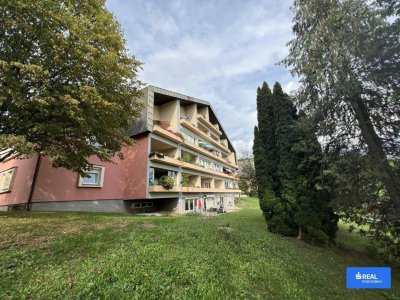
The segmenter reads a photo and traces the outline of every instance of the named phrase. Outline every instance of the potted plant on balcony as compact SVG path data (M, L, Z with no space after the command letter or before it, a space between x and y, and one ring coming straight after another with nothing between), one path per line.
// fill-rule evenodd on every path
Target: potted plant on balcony
M174 186L174 178L173 178L170 176L163 175L158 181L158 184L162 186L166 189L169 190L173 188Z
M183 154L182 159L183 162L191 163L192 159L191 155L190 154L186 152L186 153Z
M156 156L159 158L164 158L165 154L160 152L154 151L153 151L149 153L149 158L152 158Z
M181 183L182 187L189 187L189 182L190 182L189 178L189 174L182 174Z

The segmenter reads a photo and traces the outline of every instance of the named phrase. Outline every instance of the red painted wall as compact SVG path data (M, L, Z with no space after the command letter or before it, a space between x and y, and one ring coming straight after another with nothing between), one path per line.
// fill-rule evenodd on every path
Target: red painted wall
M148 134L144 134L135 138L136 143L134 146L130 146L127 150L127 154L126 156L130 158L127 159L126 174L126 184L125 188L124 199L145 199L147 195L146 194L147 175L148 163L148 156L149 152L148 145Z
M113 159L116 164L102 162L96 157L91 157L89 160L91 163L105 167L104 180L103 187L78 187L79 178L78 174L63 168L53 168L51 162L48 158L43 158L41 163L35 188L33 195L32 202L62 201L81 200L122 199L125 182L125 161L118 158Z
M103 187L78 187L79 175L63 168L53 168L50 160L45 157L41 161L35 188L31 202L66 201L85 200L130 199L141 199L146 198L147 164L148 162L148 134L144 134L135 138L136 144L132 146L125 147L122 151L125 159L121 160L116 156L114 159L115 164L101 162L96 156L89 159L91 163L105 167L104 180ZM18 167L12 189L9 193L0 194L0 205L7 205L25 203L27 202L33 175L36 164L36 156L35 158L23 160L17 159L13 159L0 165L0 171L6 170L14 166Z
M12 183L10 192L2 193L0 195L0 205L12 205L16 204L27 203L32 182L34 172L36 165L37 157L33 157L26 159L12 159L0 164L0 172L7 170L13 167L17 167Z

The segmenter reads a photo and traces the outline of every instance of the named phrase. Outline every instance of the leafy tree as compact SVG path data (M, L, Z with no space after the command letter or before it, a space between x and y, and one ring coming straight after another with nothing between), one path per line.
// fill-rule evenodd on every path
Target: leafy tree
M365 232L389 255L399 256L400 224L400 177L394 165L394 159L400 156L400 83L399 79L400 59L400 44L398 38L400 34L400 6L398 1L388 0L369 1L355 0L330 0L322 2L314 0L298 1L294 3L293 9L295 14L293 29L295 37L289 44L291 54L283 61L300 79L301 84L297 101L313 119L318 129L318 134L324 138L326 156L330 166L329 174L334 181L333 198L337 209L345 220L368 226L369 230Z
M385 17L389 15L398 15L400 6L394 1L386 0L379 1L382 8L362 0L330 0L322 2L317 0L295 0L293 8L295 14L293 29L295 37L289 44L291 54L282 62L291 68L292 72L300 77L299 104L314 118L319 130L318 134L324 137L328 148L338 151L351 151L358 148L361 154L367 152L376 176L383 184L390 199L394 219L398 219L400 212L400 180L389 163L389 157L399 157L400 153L399 133L400 129L400 79L398 71L400 67L400 45L398 38L400 31L398 19L391 23Z
M248 193L249 196L256 196L258 193L258 188L254 163L254 159L250 151L246 149L241 152L241 156L238 161L240 173L239 187L244 193Z
M0 12L0 150L8 149L2 157L1 161L12 155L17 153L24 157L36 154L49 157L55 167L63 167L81 173L90 166L87 157L95 155L104 161L110 161L123 145L133 143L127 133L135 117L139 115L141 107L137 99L141 85L136 74L141 63L133 56L128 54L120 26L113 16L105 7L105 0L71 1L31 1L12 0L2 1Z

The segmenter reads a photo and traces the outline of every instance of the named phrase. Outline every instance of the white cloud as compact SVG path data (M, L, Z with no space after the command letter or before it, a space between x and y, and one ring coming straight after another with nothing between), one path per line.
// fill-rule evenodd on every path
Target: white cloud
M115 14L123 26L130 50L137 55L144 63L140 77L144 82L210 101L233 144L238 148L252 143L253 129L256 122L256 109L255 100L257 87L265 80L271 85L279 80L287 93L297 87L297 83L284 68L275 66L276 63L287 55L286 42L291 39L291 15L289 9L290 1L220 1L216 2L182 1L149 1L143 2L110 0L106 4Z

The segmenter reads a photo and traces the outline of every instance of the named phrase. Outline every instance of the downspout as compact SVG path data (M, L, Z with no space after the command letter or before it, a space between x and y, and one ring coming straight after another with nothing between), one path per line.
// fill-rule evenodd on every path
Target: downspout
M29 211L31 210L32 203L32 199L34 190L36 184L38 172L40 167L41 160L41 156L42 155L38 154L38 158L36 164L34 173L30 190L28 198L26 210Z

